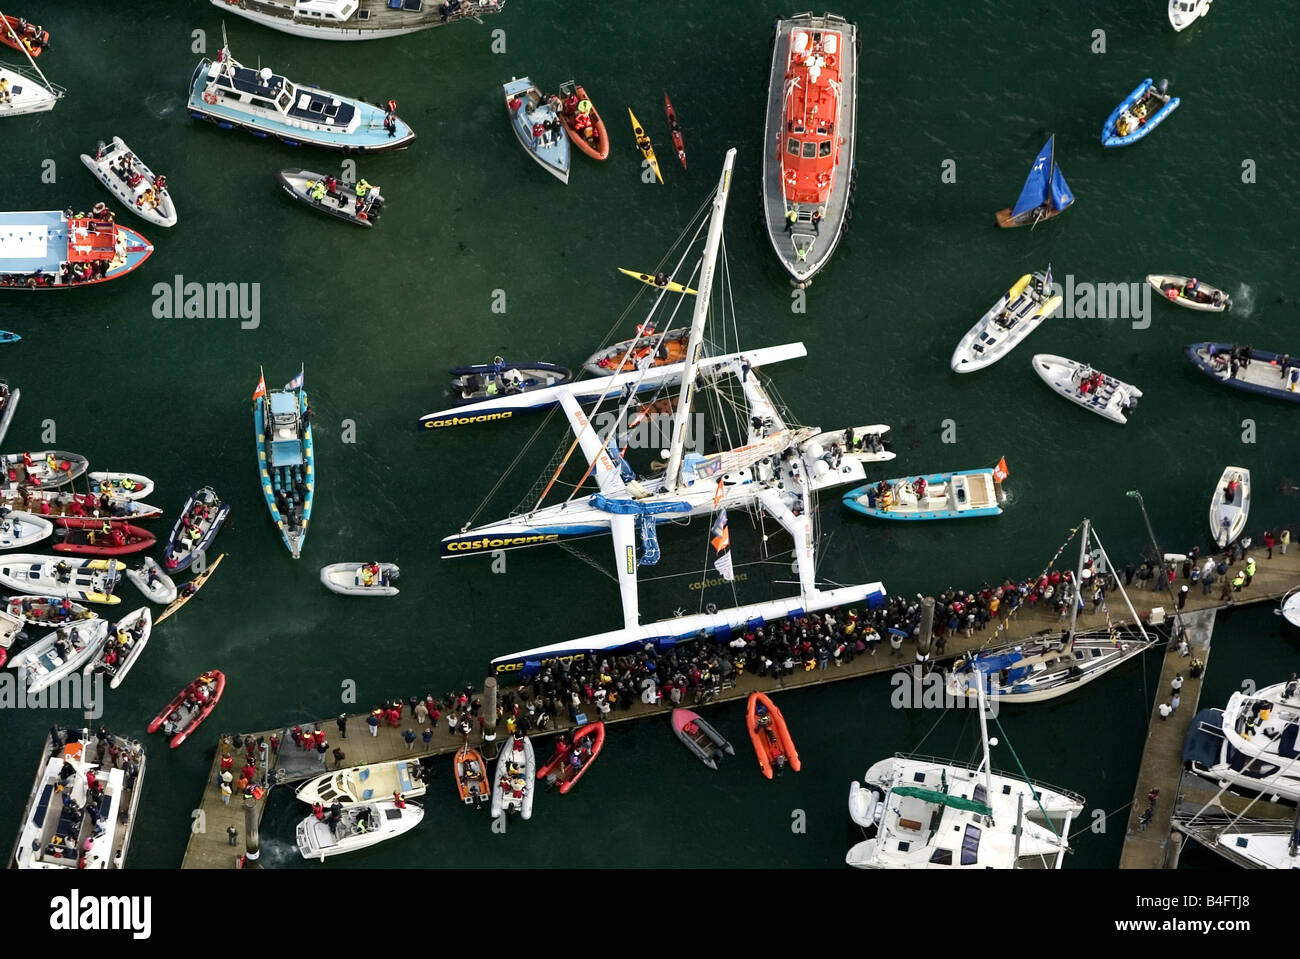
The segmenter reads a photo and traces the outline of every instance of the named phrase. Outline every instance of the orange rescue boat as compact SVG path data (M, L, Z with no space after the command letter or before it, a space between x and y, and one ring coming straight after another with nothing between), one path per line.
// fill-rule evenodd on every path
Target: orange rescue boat
M553 107L560 118L570 139L580 150L593 159L605 161L609 155L609 147L605 125L583 86L573 81L568 81L560 85L559 105Z
M17 50L26 50L30 56L34 58L40 55L50 44L50 33L42 27L28 22L22 18L15 16L0 16L0 43Z
M486 764L481 753L466 743L455 755L455 775L458 792L463 803L474 806L489 802L491 798L491 788Z
M779 774L787 765L796 772L800 771L801 763L790 736L782 714L768 696L761 692L754 692L749 697L747 711L747 726L762 773L767 779L772 779L774 771Z

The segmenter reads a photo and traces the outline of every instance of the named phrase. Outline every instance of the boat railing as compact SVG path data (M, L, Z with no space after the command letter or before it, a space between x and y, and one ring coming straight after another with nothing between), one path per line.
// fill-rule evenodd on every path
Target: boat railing
M904 760L966 770L979 775L983 773L982 765L963 762L946 757L898 752L894 757ZM1032 780L1031 784L1036 791L1047 790L1057 793L1081 804L1085 803L1084 797L1071 790L1040 780ZM992 773L1003 778L1021 782L1026 781L1018 774L993 767Z
M42 74L29 68L14 64L6 63L3 69L21 76L30 82L48 90L56 99L60 99L66 94L66 89L60 85L50 81Z

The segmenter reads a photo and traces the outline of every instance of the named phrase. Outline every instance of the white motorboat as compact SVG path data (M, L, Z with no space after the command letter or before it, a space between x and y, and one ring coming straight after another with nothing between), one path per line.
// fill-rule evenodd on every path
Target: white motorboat
M1287 622L1296 627L1300 627L1300 586L1286 594L1277 612L1285 618Z
M392 798L399 791L404 798L417 798L425 793L428 784L434 774L432 764L424 761L402 759L394 761L347 768L317 776L298 787L295 797L308 804L320 803L327 808L336 803L346 807L375 800Z
M1196 279L1179 275L1167 275L1154 274L1146 276L1146 282L1168 301L1185 308L1206 312L1223 312L1231 307L1231 298L1226 292Z
M64 626L12 656L9 664L24 678L28 693L38 693L79 670L96 655L108 637L108 621L97 618Z
M34 514L20 511L5 511L0 518L0 549L11 549L31 546L51 535L54 528L50 521Z
M0 611L0 666L4 666L8 658L8 651L15 642L26 637L22 627L27 624L23 618L4 609Z
M133 831L146 762L140 742L106 734L101 741L88 730L60 730L58 741L48 735L10 864L20 869L121 869L124 865ZM89 782L92 773L97 786L92 799ZM117 762L113 762L111 749L117 751Z
M144 650L151 636L152 624L152 615L148 607L140 607L117 622L101 648L92 661L84 667L84 672L88 677L93 673L98 672L110 677L110 688L117 688L125 679L131 668Z
M998 300L962 338L952 356L951 367L955 372L966 373L986 368L1005 356L1061 306L1062 296L1053 293L1051 268L1050 264L1045 273L1025 274Z
M1090 365L1051 354L1036 354L1032 359L1033 369L1046 384L1059 394L1080 406L1113 422L1124 424L1143 394L1140 389L1094 369Z
M10 387L6 381L0 378L0 443L4 440L21 397L21 390L15 387Z
M173 580L167 576L160 565L150 557L144 557L142 568L126 570L126 576L150 601L163 605L169 604L177 598L177 588Z
M322 861L328 856L350 852L373 845L406 832L418 825L423 816L423 807L414 803L404 803L400 806L392 800L362 803L334 810L323 820L308 816L298 824L296 834L299 853L306 859L318 858Z
M152 224L162 227L173 227L177 221L177 212L167 187L165 177L157 175L132 151L120 137L114 136L110 144L99 142L94 155L81 154L82 162L109 190L129 210Z
M333 564L322 568L320 574L321 583L332 591L344 595L390 597L399 594L398 588L391 583L400 577L399 567L392 563L352 563Z
M107 510L101 508L100 501L88 493L81 494L54 489L40 490L25 486L21 488L14 482L0 485L0 506L36 514L51 519L62 517L104 516L119 519L139 520L156 518L162 515L162 509L154 505L111 496L107 499Z
M113 595L120 572L126 568L124 563L111 559L80 559L76 557L49 556L34 554L0 554L0 586L19 592L37 595L67 598L77 601L113 605L120 603L120 597Z
M88 460L82 455L58 450L45 450L33 453L27 452L0 455L0 470L4 471L6 483L22 485L42 490L50 490L72 482L85 473L88 467Z
M480 17L498 12L505 6L506 0L369 0L242 0L236 5L227 0L210 0L219 9L285 33L315 39L349 41L394 37L465 20L481 22Z
M155 485L153 480L144 475L125 472L101 471L92 471L87 474L91 493L97 497L105 493L116 500L138 501L144 499L154 491Z
M1202 709L1194 718L1184 744L1183 761L1197 774L1218 782L1221 787L1233 787L1271 797L1279 797L1293 803L1300 802L1300 683L1293 673L1288 681L1263 688L1251 695L1239 691L1233 693L1224 709Z
M491 816L495 818L505 813L517 812L523 820L531 819L535 791L536 769L535 751L531 739L517 732L501 751L497 759L491 803Z
M1069 848L1069 825L1084 809L1084 798L1073 793L991 770L989 749L997 742L988 738L985 699L979 695L979 714L984 760L978 767L947 760L901 755L875 763L866 773L864 786L852 784L849 801L851 818L867 832L867 838L850 848L845 861L857 868L934 868L1005 869L1034 865L1058 869Z
M1180 32L1188 27L1198 19L1207 15L1211 4L1213 0L1169 0L1168 11L1169 20L1175 31Z
M1247 520L1250 506L1250 471L1242 467L1229 466L1224 471L1216 487L1209 509L1209 523L1215 541L1220 548L1225 548L1243 533Z

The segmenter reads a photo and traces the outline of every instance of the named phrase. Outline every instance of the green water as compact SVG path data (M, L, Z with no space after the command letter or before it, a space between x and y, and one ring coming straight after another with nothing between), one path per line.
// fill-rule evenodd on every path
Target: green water
M901 471L916 473L1010 462L1009 507L1000 519L897 529L850 518L833 494L822 498L822 576L843 583L881 579L891 592L916 593L1040 569L1082 514L1091 515L1113 557L1137 555L1146 538L1127 488L1142 488L1163 548L1182 550L1206 539L1206 501L1224 464L1249 466L1255 478L1252 532L1300 518L1283 480L1298 481L1292 407L1215 388L1179 352L1195 339L1234 339L1293 354L1297 129L1277 91L1295 89L1293 3L1222 4L1182 36L1169 30L1161 3L843 4L865 35L859 83L858 206L835 260L810 289L801 315L759 225L758 179L772 16L795 9L741 0L720 8L698 1L644 6L520 0L484 23L361 45L304 41L227 17L232 49L241 60L375 101L394 97L419 136L411 150L359 164L391 199L381 227L366 233L305 210L278 192L273 172L284 165L326 168L338 159L194 123L184 109L195 28L219 46L220 11L197 0L186 5L122 2L91 14L63 4L45 17L57 43L40 65L70 93L52 114L4 121L0 149L10 209L84 207L107 197L76 157L116 133L170 181L181 223L170 231L139 225L159 249L137 274L94 290L3 297L3 324L24 340L5 348L3 374L24 393L5 451L56 446L89 455L93 468L139 470L155 478L168 525L191 487L211 483L235 508L217 546L230 557L197 600L161 629L125 686L110 696L105 722L134 736L185 681L214 665L230 677L224 700L197 740L174 752L155 739L131 865L169 867L179 863L216 734L336 714L343 681L356 681L359 705L479 682L492 655L607 629L618 622L615 584L564 551L513 552L502 576L484 560L438 561L437 539L460 528L533 430L528 422L420 436L415 418L442 406L446 367L506 353L577 364L597 345L635 291L614 267L651 267L712 188L726 147L740 150L726 236L738 317L748 347L803 340L809 357L768 371L802 423L893 423ZM890 709L886 677L783 696L805 771L768 784L753 769L738 704L710 712L740 755L716 774L687 758L662 721L614 728L600 766L571 797L540 796L534 820L501 837L456 803L448 775L426 801L430 822L409 837L329 866L446 865L509 856L522 865L838 865L855 834L844 805L849 782L879 757L918 746L938 717ZM1234 311L1220 318L1153 303L1149 330L1117 321L1053 319L1010 359L983 373L957 378L947 361L959 337L1014 278L1051 260L1058 280L1139 281L1147 272L1193 272L1233 294ZM1134 665L1064 701L1003 712L1005 730L1032 775L1086 794L1090 809L1117 810L1131 798L1156 667ZM262 365L275 386L303 365L315 414L318 484L311 534L296 564L271 526L257 486L248 402ZM500 82L528 73L544 87L579 78L608 119L615 155L603 166L575 156L571 185L561 186L522 155L500 106ZM1294 669L1300 638L1264 608L1221 620L1204 702L1220 705L1243 676L1270 683ZM1053 397L1028 367L1037 350L1089 360L1146 391L1130 426L1119 428ZM152 286L180 274L188 281L260 283L260 327L242 330L237 319L155 319ZM1011 203L1048 131L1078 201L1067 214L1032 231L996 231L992 211ZM1112 106L1145 76L1167 76L1183 105L1150 139L1121 151L1102 151L1097 135ZM642 611L654 619L709 600L685 585L700 569L704 529L663 531L664 569L688 574L645 585ZM316 572L325 563L376 556L402 564L401 598L366 604L325 593ZM0 825L16 826L48 713L10 712L0 718L19 785L0 793ZM297 865L291 827L301 813L286 794L273 796L263 832L271 863ZM525 493L564 431L556 425L481 516L502 516ZM664 156L665 186L642 184L624 112L635 109ZM1123 810L1105 835L1081 834L1070 866L1113 866L1123 834ZM967 757L973 737L954 714L925 743L925 752ZM673 165L660 103L666 89L680 114L691 168ZM733 521L738 560L757 559L756 533ZM763 596L786 569L754 566L748 590ZM1093 29L1105 29L1109 53L1090 53ZM1256 161L1258 183L1240 182L1244 159ZM1242 445L1243 419L1253 420L1258 443ZM956 160L957 183L939 179L946 159ZM491 312L496 289L507 291L507 313ZM506 54L491 52L494 29L505 30ZM56 183L41 180L44 159L56 161ZM956 445L941 441L946 419L956 422ZM806 833L791 830L795 809L807 813Z

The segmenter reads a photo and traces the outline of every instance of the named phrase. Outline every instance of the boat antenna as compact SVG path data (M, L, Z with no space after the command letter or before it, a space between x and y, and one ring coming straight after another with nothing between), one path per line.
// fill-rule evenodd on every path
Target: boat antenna
M734 146L727 152L714 201L712 214L700 269L694 314L683 370L677 407L675 411L665 479L665 490L677 491L681 484L681 470L686 431L691 413L697 363L701 352L704 326L707 321L718 250L720 245L727 202L736 153Z

